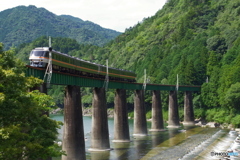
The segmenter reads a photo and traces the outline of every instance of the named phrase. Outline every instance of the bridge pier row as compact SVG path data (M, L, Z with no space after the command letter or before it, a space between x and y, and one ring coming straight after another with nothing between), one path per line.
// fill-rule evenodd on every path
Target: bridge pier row
M99 88L95 87L93 91L93 95L92 112L92 122L91 141L91 149L90 147L89 151L104 151L111 150L110 145L109 138L108 119L107 112L106 99L106 95L105 88Z
M194 120L194 112L193 107L192 96L192 92L190 91L185 91L184 96L185 94L184 99L184 118L183 125L186 126L190 126L195 125Z
M168 126L166 127L171 128L178 128L180 127L179 118L178 104L177 99L177 91L170 91L169 96L169 109L168 113L169 111L168 116Z
M150 131L164 131L164 126L162 110L161 98L160 91L156 90L153 90L152 93L152 125Z
M128 117L127 107L126 96L126 90L122 89L116 89L115 93L114 108L114 138L113 142L130 142L129 130Z
M133 135L136 136L147 136L147 131L146 114L144 100L144 91L142 90L135 90L134 95L135 95L134 98L134 130Z
M64 108L64 116L63 143L62 150L67 152L66 153L66 157L65 155L62 156L62 160L84 160L86 159L85 152L85 142L83 124L82 111L81 102L80 87L78 86L73 86L69 85L65 87Z

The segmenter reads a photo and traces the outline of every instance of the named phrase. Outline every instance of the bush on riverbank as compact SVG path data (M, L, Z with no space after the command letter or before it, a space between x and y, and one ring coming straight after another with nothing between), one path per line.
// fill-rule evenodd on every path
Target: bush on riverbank
M240 121L240 115L235 114L228 110L226 110L222 108L215 108L211 109L205 110L205 117L207 121L213 121L221 124L228 123L226 124L231 124L235 127L239 127Z

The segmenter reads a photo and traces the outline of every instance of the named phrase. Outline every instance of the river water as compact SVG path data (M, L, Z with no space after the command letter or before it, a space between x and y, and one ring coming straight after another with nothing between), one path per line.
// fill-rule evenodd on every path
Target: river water
M240 148L240 145L236 146L237 145L233 146L233 142L237 135L238 134L229 134L229 130L223 130L216 128L207 128L197 127L173 129L166 129L166 131L158 132L148 132L148 136L141 137L137 137L133 136L133 120L129 120L129 124L130 136L131 142L127 143L114 143L112 142L114 135L113 128L114 130L114 119L109 117L108 121L109 129L110 146L112 149L111 151L97 152L89 152L88 150L91 145L91 125L92 117L83 116L84 127L85 141L86 155L86 159L97 160L153 160L193 160L191 159L201 160L224 159L224 156L211 156L212 151L216 153L220 152L224 152L231 147L235 147L234 149ZM63 115L51 115L52 119L63 122ZM61 142L63 131L62 127L59 131L59 139ZM231 159L240 159L240 157L236 156L230 156ZM148 130L151 126L151 122L147 122ZM53 160L59 160L62 158L53 158Z

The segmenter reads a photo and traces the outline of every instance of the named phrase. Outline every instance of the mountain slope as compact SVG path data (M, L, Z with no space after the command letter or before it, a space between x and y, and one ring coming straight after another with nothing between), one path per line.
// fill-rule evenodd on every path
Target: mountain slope
M240 57L240 0L229 1L223 0L199 0L195 1L189 0L168 0L164 7L160 10L152 17L147 18L135 26L126 30L126 32L120 35L103 47L92 48L90 45L89 49L84 47L84 51L89 51L88 55L84 55L81 48L77 51L72 51L72 55L78 55L86 57L97 63L105 64L107 58L111 67L121 68L136 71L138 82L143 82L143 77L144 69L146 69L152 83L165 84L176 84L176 78L178 73L179 81L179 85L202 85L201 93L195 94L193 102L195 113L195 118L205 118L209 121L213 121L221 123L231 123L238 127L240 127ZM167 93L162 92L163 110L167 113L168 104ZM183 93L179 92L180 95L178 100L181 113L183 113Z
M169 84L176 84L178 73L179 81L179 85L202 85L201 95L195 96L194 101L194 105L196 112L196 117L204 117L208 120L223 123L231 123L237 126L240 126L240 67L240 0L229 1L223 0L168 0L164 7L153 16L145 19L140 23L120 35L98 51L96 58L99 63L104 63L107 58L111 67L129 69L135 71L137 75L138 82L143 82L144 69L146 69L152 83ZM179 106L183 108L183 100L180 95ZM162 106L167 109L167 103ZM163 101L167 101L167 97ZM208 83L205 83L207 79Z
M27 6L29 7L21 6L0 12L0 41L4 43L7 48L13 45L18 45L26 42L30 42L39 37L43 35L48 35L54 37L68 37L76 40L80 43L89 44L93 44L101 46L121 33L109 29L105 29L94 23L70 16L64 15L58 16L50 12L43 8L37 8L34 6Z
M108 58L110 64L115 67L123 67L132 69L137 72L140 77L143 75L144 68L146 68L150 76L152 76L152 82L160 83L163 79L167 79L169 84L175 84L176 80L176 75L186 71L181 70L181 66L180 62L184 65L190 63L192 63L195 72L199 72L191 82L184 80L185 78L181 76L181 84L202 84L206 78L206 66L210 51L214 51L220 58L233 46L233 42L240 36L239 27L239 7L240 1L206 0L190 1L192 0L169 0L163 8L163 9L157 12L155 16L146 19L132 28L130 28L125 32L109 43L105 49L105 54L110 56ZM103 63L105 60L101 58L106 56L101 55L100 59Z

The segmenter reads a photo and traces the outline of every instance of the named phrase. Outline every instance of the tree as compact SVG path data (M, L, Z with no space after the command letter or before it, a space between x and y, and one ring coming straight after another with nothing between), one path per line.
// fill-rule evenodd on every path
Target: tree
M218 35L214 35L216 36L210 37L207 41L207 48L212 51L216 51L216 53L223 54L226 52L227 48L226 43L224 38Z
M207 65L207 74L209 77L212 73L214 69L214 67L219 67L219 64L216 53L213 51L211 51L210 54Z
M238 82L236 83L231 85L231 86L226 93L225 98L225 99L228 104L229 105L234 108L238 109L239 108L240 100L240 82Z
M25 67L22 62L14 57L14 50L2 51L3 45L0 44L0 117L0 159L9 160L17 159L22 160L30 159L32 160L41 158L45 159L49 157L62 155L62 153L56 148L57 146L54 142L57 138L57 130L60 124L56 121L51 119L42 113L49 110L54 104L51 97L37 91L28 92L29 89L42 83L42 80L32 77L25 77L24 70L25 72Z
M208 83L204 83L201 87L201 97L203 101L205 106L208 108L220 107L219 106L219 95L217 91L218 91L219 86L219 82L218 82L220 77L220 73L221 73L219 68L218 67L214 67L216 68L213 68L211 76Z

